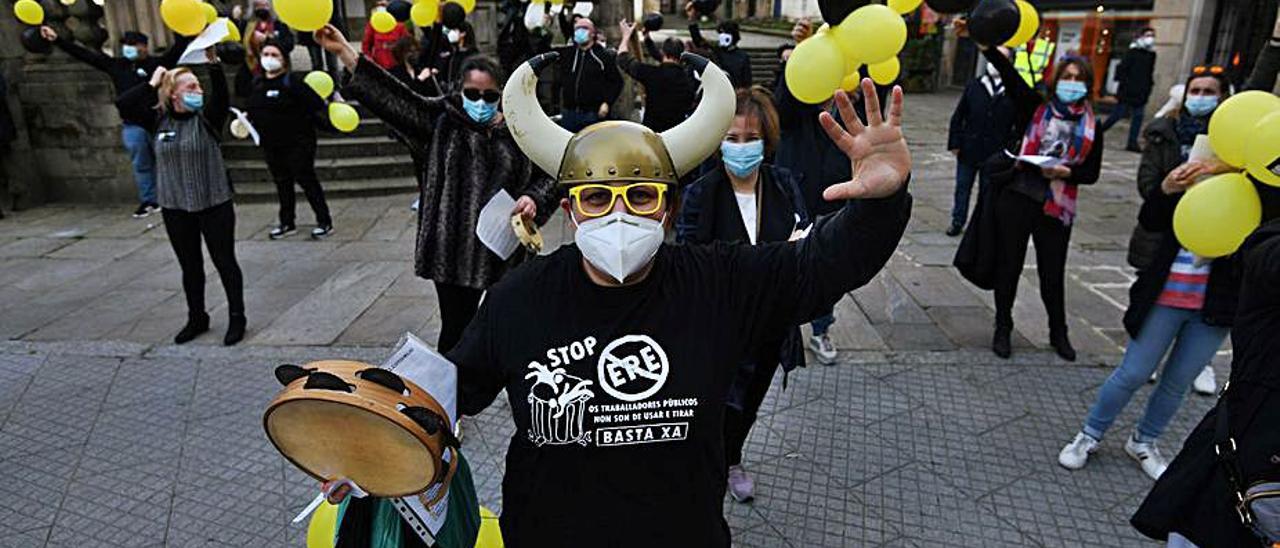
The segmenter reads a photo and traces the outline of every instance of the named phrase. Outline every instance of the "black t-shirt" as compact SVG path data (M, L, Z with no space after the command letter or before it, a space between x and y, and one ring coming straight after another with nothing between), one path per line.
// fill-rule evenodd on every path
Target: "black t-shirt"
M721 511L725 482L722 429L724 403L734 369L762 337L815 316L849 290L868 282L892 255L909 216L911 200L905 191L887 199L852 202L837 214L820 220L808 240L752 246L719 243L705 246L662 246L648 278L630 287L601 287L591 282L583 270L581 253L572 245L530 262L491 288L476 317L449 358L459 367L461 413L479 413L505 388L517 427L507 452L501 528L509 546L729 546L729 532Z

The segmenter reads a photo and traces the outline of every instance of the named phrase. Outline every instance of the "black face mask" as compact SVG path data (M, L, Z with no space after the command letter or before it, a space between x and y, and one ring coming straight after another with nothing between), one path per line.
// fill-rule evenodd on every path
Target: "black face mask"
M270 10L266 9L255 9L253 13L256 18L263 20L267 20L271 19L271 14Z

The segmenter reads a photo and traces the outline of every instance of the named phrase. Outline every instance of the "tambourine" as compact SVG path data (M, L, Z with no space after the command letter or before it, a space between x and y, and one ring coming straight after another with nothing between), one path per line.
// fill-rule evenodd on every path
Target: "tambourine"
M276 368L275 375L285 388L270 402L263 419L267 435L279 452L300 469L322 482L346 477L371 494L381 497L403 497L422 493L437 485L441 486L432 498L422 502L429 507L444 497L457 465L459 443L452 430L446 412L432 396L415 384L390 371L359 362L332 360L309 363L305 366L283 365ZM443 459L445 451L453 451L448 462Z
M543 238L536 225L530 223L526 223L524 219L520 214L511 216L511 224L514 231L521 244L531 253L536 254L542 250L543 246Z

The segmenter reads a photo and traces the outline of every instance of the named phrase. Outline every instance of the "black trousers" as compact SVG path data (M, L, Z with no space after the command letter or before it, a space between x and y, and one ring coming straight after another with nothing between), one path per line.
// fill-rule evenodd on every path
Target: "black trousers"
M772 382L779 365L775 359L765 363L739 366L737 377L731 390L730 403L726 407L724 429L726 464L730 466L741 464L743 449L747 437L757 418L758 411Z
M315 215L317 225L325 227L332 226L332 221L323 190L318 180L314 167L317 145L313 137L284 145L263 146L263 150L268 167L276 186L280 205L279 218L281 225L294 226L296 218L296 200L294 184L301 187Z
M1021 193L1005 188L1000 191L995 207L999 228L995 286L996 326L1009 327L1013 326L1012 309L1027 250L1028 236L1034 241L1041 296L1048 316L1050 331L1066 331L1064 296L1064 274L1071 228L1044 214L1042 204Z
M441 328L436 350L443 354L447 352L457 345L461 338L464 330L476 314L484 290L435 281L434 283L441 312Z
M234 246L235 214L232 202L228 202L196 212L168 209L161 209L167 234L181 268L183 286L189 314L194 316L205 313L204 285L205 279L203 255L201 248L202 239L217 270L227 295L228 310L231 315L244 315L243 282L242 273L235 256Z

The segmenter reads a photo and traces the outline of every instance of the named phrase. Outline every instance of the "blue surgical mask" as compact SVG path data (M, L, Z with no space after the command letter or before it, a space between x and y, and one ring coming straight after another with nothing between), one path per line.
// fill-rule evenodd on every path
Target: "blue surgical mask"
M487 103L484 99L473 101L463 97L462 99L464 110L473 120L479 123L486 123L493 119L497 113L497 103Z
M1089 91L1083 82L1075 81L1062 81L1057 83L1055 90L1056 96L1061 103L1071 104L1083 99Z
M575 28L573 38L574 42L580 45L583 45L589 42L591 35L590 31L585 28Z
M131 61L138 59L139 55L139 51L136 46L127 44L121 46L121 53L124 58Z
M1198 95L1196 96L1188 96L1185 102L1186 109L1192 116L1199 117L1205 116L1213 112L1219 104L1219 97L1215 95Z
M721 147L722 161L731 174L737 177L746 177L755 172L763 161L764 145L763 140L756 140L743 143L736 143L722 140Z
M181 100L184 106L189 110L193 112L198 112L204 107L204 98L202 93L186 92L181 95Z

